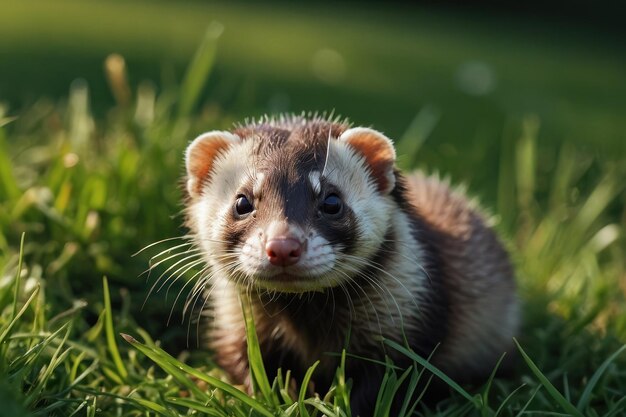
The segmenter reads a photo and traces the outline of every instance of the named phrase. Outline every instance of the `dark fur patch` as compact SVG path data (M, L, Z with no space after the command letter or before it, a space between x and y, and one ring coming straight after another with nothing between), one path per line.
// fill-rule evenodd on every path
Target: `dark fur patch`
M347 125L314 120L302 125L298 120L291 120L292 125L252 125L239 128L234 133L246 140L255 140L257 144L254 157L256 170L265 174L260 200L253 203L257 211L254 224L268 224L274 220L284 221L307 228L312 227L331 243L344 252L351 253L358 238L358 222L352 208L345 206L343 216L334 220L319 214L319 206L324 197L331 192L340 193L322 180L322 193L318 196L312 191L308 173L315 171L321 172L324 167L329 137L336 138L346 129ZM234 238L241 240L246 229L242 226L229 227L229 241Z

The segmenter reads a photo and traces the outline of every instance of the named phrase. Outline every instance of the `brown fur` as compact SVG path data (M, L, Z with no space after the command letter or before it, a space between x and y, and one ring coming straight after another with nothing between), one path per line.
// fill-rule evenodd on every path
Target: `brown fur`
M434 177L427 177L419 171L407 177L408 199L433 235L432 243L439 255L441 278L449 298L449 332L437 352L435 363L442 369L458 379L474 380L486 376L492 369L498 357L497 351L512 353L512 338L517 330L516 326L499 315L517 303L513 271L506 252L493 231L487 226L483 217L460 192L453 192L447 184ZM513 325L509 332L510 337L483 338L484 328L498 328ZM481 347L480 354L474 350L477 345ZM495 336L499 332L489 332Z

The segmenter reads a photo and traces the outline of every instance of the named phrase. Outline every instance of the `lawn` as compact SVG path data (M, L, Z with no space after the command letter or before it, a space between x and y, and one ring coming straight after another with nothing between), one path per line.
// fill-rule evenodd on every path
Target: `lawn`
M443 173L481 200L514 258L524 314L515 375L475 387L461 387L439 374L451 387L451 396L437 404L406 404L424 416L625 415L626 406L626 208L626 60L618 38L568 23L521 19L510 15L462 15L457 11L421 8L383 10L371 5L362 8L277 4L272 8L247 3L27 1L6 3L0 16L0 355L0 416L68 415L349 416L349 388L341 367L330 393L290 392L288 373L264 375L250 325L248 337L257 391L251 398L229 384L200 342L197 315L182 317L182 302L175 300L195 271L176 276L174 255L183 235L179 182L184 146L200 131L229 128L235 120L283 111L334 111L360 124L374 126L396 140L402 168ZM382 417L400 380L416 383L431 365L407 350L415 366L404 375L389 367L375 414Z

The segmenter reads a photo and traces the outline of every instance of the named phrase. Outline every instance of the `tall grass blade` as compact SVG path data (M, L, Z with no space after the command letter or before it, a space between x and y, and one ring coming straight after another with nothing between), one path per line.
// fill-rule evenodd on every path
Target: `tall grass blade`
M469 401L476 406L479 406L476 399L465 390L457 383L422 357L393 341L386 339L385 338L384 343L400 352L425 368L443 381Z
M301 417L311 417L305 407L305 399L306 395L312 375L318 365L319 365L320 361L318 360L310 367L308 369L305 375L301 384L298 400L298 405Z
M11 153L8 150L6 144L6 138L4 129L0 128L0 195L2 195L9 201L16 201L22 195L16 179L13 173L13 164L10 158Z
M22 264L24 251L24 247L25 233L22 233L20 241L20 247L19 252L18 263L16 271L15 282L14 296L12 314L11 318L15 318L17 312L17 308L19 296L19 292L21 279Z
M249 366L254 388L259 390L266 401L276 404L277 400L271 388L264 365L256 332L251 304L249 299L245 296L240 296L241 304L245 323L246 331L247 349Z
M207 415L211 417L228 417L228 414L221 412L216 408L207 406L200 402L191 399L173 397L165 399L173 404L183 406L191 410L194 410Z
M506 405L520 390L526 386L526 384L522 384L507 395L493 415L493 417L498 417L503 410L504 410Z
M417 387L417 385L421 377L422 373L416 369L411 373L411 377L407 386L405 398L402 404L399 414L400 417L404 417L409 409L410 402Z
M159 366L165 370L170 365L228 394L263 415L269 417L274 415L269 411L259 402L233 386L224 382L219 379L199 371L177 360L158 347L149 347L140 343L131 336L122 333L122 337L135 348L149 358Z
M165 407L159 404L152 401L147 400L140 398L132 398L137 403L158 414L170 417L176 416L177 415L171 412Z
M574 221L578 229L579 235L575 236L579 242L584 242L583 236L588 231L591 226L606 209L619 193L624 189L625 183L618 183L614 172L608 172L598 184L586 200L577 215Z
M579 168L580 163L577 161L576 154L570 145L566 143L560 148L559 157L552 181L552 184L549 199L550 197L550 205L553 210L566 207L569 195L568 195L571 190L571 185L574 179L575 174Z
M346 411L347 415L350 416L351 414L350 401L350 388L346 380L345 374L346 362L346 349L342 349L340 364L337 370L336 377L337 382L335 388L335 405Z
M195 106L203 89L214 64L217 47L217 42L223 31L223 26L217 22L213 22L208 27L201 43L188 67L182 83L180 91L179 112L179 116L185 117L188 116Z
M323 413L323 417L335 417L346 416L342 413L337 413L332 410L318 398L312 398L310 399L304 400L304 403L311 406L322 413Z
M523 416L525 412L528 407L532 402L541 388L542 388L542 385L538 385L532 392L529 398L522 408L521 408L515 416L515 417L519 417Z
M514 136L514 124L512 120L509 120L504 129L500 143L499 168L497 183L497 212L503 216L501 222L503 228L508 231L511 230L517 215L515 180L514 163L514 146L516 138Z
M398 379L395 372L390 366L387 371L390 372L390 377L387 381L387 383L382 385L380 391L379 400L376 405L374 416L388 416L392 407L397 393L404 381L410 374L415 372L412 366L402 372L404 373Z
M65 333L63 337L48 363L46 364L45 369L39 376L35 384L32 385L31 390L26 398L25 403L30 406L36 403L40 398L41 394L45 388L48 381L52 376L54 371L57 367L62 366L72 349L71 347L63 350L71 331L71 322L67 322L64 326Z
M13 328L21 317L26 311L32 302L38 294L40 290L39 284L35 289L22 307L12 319L9 323L0 328L0 346L4 343L6 338L10 335Z
M535 191L536 153L536 140L539 128L539 120L537 116L527 116L522 123L522 134L517 143L515 157L516 155L516 175L518 195L518 203L521 209L526 212L530 211Z
M402 168L407 169L414 168L417 164L419 152L425 142L436 126L440 118L440 112L432 106L427 105L422 108L413 119L404 133L397 142L396 146L399 157L399 164Z
M626 345L624 345L620 348L602 363L601 365L591 377L580 398L576 407L581 413L587 407L592 394L593 390L600 379L609 366L620 354L626 350Z
M549 394L563 409L565 411L575 417L583 417L583 414L566 399L545 376L534 363L522 348L516 339L513 339L524 360L534 374L545 388Z
M623 415L624 411L626 408L626 396L624 396L618 401L613 406L611 411L610 411L605 415L602 417L610 417L619 416Z
M105 331L108 349L112 357L118 373L123 380L127 379L128 373L122 359L121 358L115 337L113 323L111 303L108 282L107 278L103 276L103 287L105 307Z
M483 417L487 417L491 411L488 405L488 396L494 379L498 369L499 369L500 365L506 354L506 352L504 352L499 359L491 373L486 384L485 383L485 388L483 392L482 397L483 404L482 413Z

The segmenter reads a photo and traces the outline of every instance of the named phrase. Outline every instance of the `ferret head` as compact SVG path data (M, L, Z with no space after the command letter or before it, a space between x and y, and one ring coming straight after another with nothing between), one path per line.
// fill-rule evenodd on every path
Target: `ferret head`
M186 152L187 186L189 197L187 212L188 224L215 275L224 276L241 286L285 292L307 292L342 285L366 267L383 242L393 208L393 202L389 195L395 184L394 164L395 152L391 141L381 133L367 128L350 128L346 125L318 120L295 119L283 123L271 122L241 127L232 132L214 131L201 135L190 144Z

